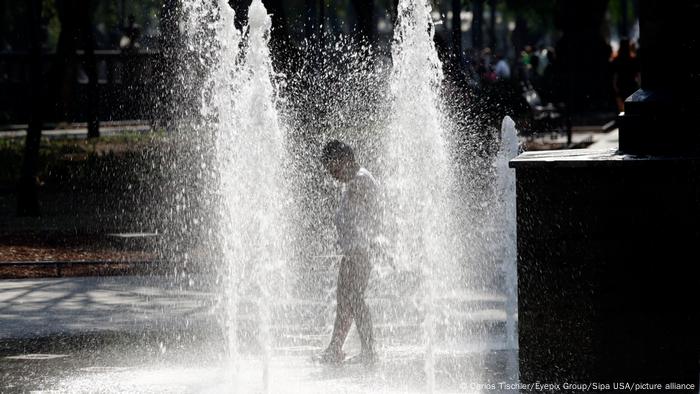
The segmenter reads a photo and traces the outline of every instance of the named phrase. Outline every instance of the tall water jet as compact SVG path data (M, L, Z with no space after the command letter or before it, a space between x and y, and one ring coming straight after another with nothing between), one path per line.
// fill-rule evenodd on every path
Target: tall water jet
M423 318L422 325L427 391L432 392L435 388L435 373L436 329L447 320L437 301L437 295L446 296L456 289L460 274L455 238L456 233L450 224L453 201L450 197L451 188L454 184L450 160L446 119L441 108L440 88L443 78L442 69L433 40L434 30L430 3L422 0L405 0L399 2L392 51L393 68L390 83L392 105L390 125L384 141L384 180L387 192L387 208L394 248L392 252L393 258L400 269L418 272L422 288L415 301Z
M235 376L241 347L251 346L260 350L263 358L263 383L265 392L269 387L269 369L271 353L270 320L271 292L275 282L284 271L285 243L285 228L282 207L285 196L284 180L282 174L285 163L285 135L277 113L277 92L268 44L272 20L260 0L253 0L248 13L248 25L242 34L234 28L234 12L224 0L217 2L216 41L219 47L208 85L211 89L203 106L203 112L212 119L215 135L214 170L219 181L214 187L219 204L218 221L215 227L221 254L221 279L223 290L222 304L229 356Z
M236 230L233 214L234 202L229 199L236 190L228 190L234 187L229 176L227 166L236 165L229 161L236 159L228 156L226 150L230 148L231 133L235 133L236 120L233 116L233 100L241 83L239 59L241 34L234 26L235 12L223 1L217 1L219 19L216 23L216 41L220 48L214 60L213 72L209 84L213 89L203 94L210 94L210 103L204 102L203 112L213 118L211 126L214 130L214 150L213 165L217 174L218 184L213 185L219 205L224 209L215 224L220 230L216 235L222 253L221 258L225 263L237 253L235 244L221 234ZM224 321L225 332L224 336L227 340L227 351L232 375L229 377L234 385L238 373L237 356L237 330L236 321L238 298L234 290L234 283L239 275L236 264L226 264L227 271L221 281L224 286L225 323Z
M505 280L504 287L506 295L506 346L508 350L517 350L517 258L516 254L517 240L516 215L516 186L515 171L509 167L509 161L517 156L520 148L515 123L510 117L506 116L502 123L500 145L494 163L496 171L496 182L495 189L497 197L499 195L497 215L501 222L496 225L501 229L503 250L502 265ZM508 379L515 382L518 378L517 360L509 358L506 372Z

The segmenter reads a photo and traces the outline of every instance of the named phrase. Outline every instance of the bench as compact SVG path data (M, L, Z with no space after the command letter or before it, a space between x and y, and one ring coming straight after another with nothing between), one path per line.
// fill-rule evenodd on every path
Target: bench
M527 105L529 112L525 118L520 121L518 127L521 135L533 139L539 136L548 134L554 139L565 134L570 145L571 141L571 123L567 113L564 103L555 104L550 102L544 103L538 93L530 83L524 82L521 84L522 90L522 96Z

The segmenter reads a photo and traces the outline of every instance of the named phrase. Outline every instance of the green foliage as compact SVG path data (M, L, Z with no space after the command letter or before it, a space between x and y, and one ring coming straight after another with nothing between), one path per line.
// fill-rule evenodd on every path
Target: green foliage
M509 19L515 19L517 15L522 17L528 22L528 27L534 31L538 31L542 32L554 29L554 16L557 5L557 0L532 0L528 1L516 0L506 0L499 3L499 10Z
M161 132L147 134L139 133L126 133L94 140L42 139L39 155L37 178L47 188L61 190L108 191L123 189L142 182L148 177L146 170L153 168L155 157L159 145L167 137ZM11 187L19 180L24 150L24 138L0 138L0 185Z
M94 16L94 20L96 24L100 23L105 25L109 29L120 28L127 24L129 15L133 15L136 23L142 26L149 26L157 24L162 4L162 0L143 0L135 1L123 0L123 15L122 12L122 0L112 1L102 0L97 3Z
M137 1L131 0L97 0L92 3L93 26L102 26L108 34L115 31L120 31L127 22L129 15L134 15L136 23L145 28L157 29L162 2L162 0L141 0ZM0 0L0 50L7 44L14 50L27 50L29 43L27 34L30 0ZM41 11L42 23L45 27L45 49L50 52L55 51L61 29L56 7L56 0L41 0ZM124 6L123 11L121 6L123 2Z
M0 7L2 7L2 12L0 12L0 50L5 45L10 45L17 48L19 42L24 41L24 37L28 36L26 26L28 25L29 9L29 1L25 0L0 0Z
M54 51L57 45L60 32L60 25L55 4L55 0L43 0L42 5L42 18L46 23L46 48L50 51Z
M100 1L97 5L94 16L95 23L101 23L109 28L117 26L120 26L121 21L121 17L119 7L119 1Z
M22 139L8 138L2 138L0 141L0 183L5 184L17 181L20 173L24 144Z
M629 0L610 0L609 3L608 10L610 18L611 23L615 25L621 23L623 16L623 3L627 3L626 13L627 12L626 18L629 24L633 23L635 19L634 8L632 4Z

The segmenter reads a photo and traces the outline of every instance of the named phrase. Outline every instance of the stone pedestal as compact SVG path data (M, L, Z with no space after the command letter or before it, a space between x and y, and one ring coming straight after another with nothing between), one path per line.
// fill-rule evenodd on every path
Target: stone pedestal
M700 159L668 157L633 157L610 151L571 150L526 153L510 162L517 175L519 329L521 382L605 382L691 383L695 389L672 391L697 393L700 374L700 276L696 273L700 267Z

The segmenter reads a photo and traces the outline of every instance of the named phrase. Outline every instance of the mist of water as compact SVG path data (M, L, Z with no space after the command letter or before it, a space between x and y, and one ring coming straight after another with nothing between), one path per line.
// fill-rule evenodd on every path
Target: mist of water
M306 59L310 71L299 73L308 79L288 79L273 70L269 45L271 19L260 0L252 1L246 24L240 31L234 27L235 13L224 0L212 2L194 0L186 2L183 23L190 55L183 71L190 78L182 84L196 93L193 105L182 104L187 135L180 143L187 146L187 177L199 183L198 199L214 201L185 223L189 231L199 222L199 248L216 269L219 312L226 342L231 388L239 387L242 370L251 370L251 353L261 363L263 391L269 391L275 377L275 358L283 345L293 342L319 350L329 338L334 312L335 253L332 215L338 188L318 164L318 151L329 138L341 138L356 148L360 162L376 175L381 185L384 214L385 253L393 268L375 271L368 293L381 352L394 352L421 364L422 371L409 370L403 378L412 378L417 371L427 392L439 391L438 375L447 370L468 370L469 379L479 381L479 367L465 360L465 342L471 341L469 308L473 308L465 265L471 261L464 252L484 245L463 245L471 228L464 228L465 207L460 194L482 192L464 189L456 174L455 127L446 116L442 69L433 40L434 30L430 3L418 0L400 0L390 58L384 61L362 44L339 38L320 50L320 59ZM507 329L510 349L515 336L515 304L509 303ZM514 285L512 271L505 270L508 286Z
M387 193L386 203L393 239L392 257L401 268L420 272L421 291L416 301L423 316L422 323L427 391L432 392L435 388L435 345L437 324L445 325L447 318L444 304L439 298L448 297L460 288L459 249L454 247L459 231L451 222L452 213L459 208L450 196L455 183L448 139L449 125L442 109L440 91L443 78L442 69L433 40L434 30L430 3L419 0L399 1L392 51L393 68L390 81L391 103L390 125L384 140L384 175Z
M268 44L272 21L260 0L253 0L248 12L248 24L241 32L234 27L235 13L225 0L219 0L214 8L194 9L189 15L202 24L213 23L213 39L217 49L211 55L208 76L204 83L207 88L202 93L201 111L205 120L204 127L213 128L214 145L210 163L202 162L204 166L211 165L216 181L209 185L218 206L211 230L216 241L219 265L219 281L222 289L221 308L234 389L239 368L239 349L255 342L262 357L264 390L268 390L270 375L271 340L270 336L272 293L279 291L285 272L286 257L285 242L286 233L283 208L286 197L286 184L283 174L285 162L285 133L277 111L279 76L273 70ZM257 330L242 330L241 327L255 325Z

